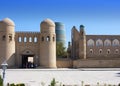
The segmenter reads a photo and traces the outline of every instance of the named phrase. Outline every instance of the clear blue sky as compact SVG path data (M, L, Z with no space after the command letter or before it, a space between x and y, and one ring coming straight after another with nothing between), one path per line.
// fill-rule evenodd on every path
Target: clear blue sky
M65 24L67 42L71 40L71 29L74 25L79 29L80 24L83 24L85 27L86 33L89 34L114 34L119 35L120 33L120 0L0 0L0 20L1 20L7 17L11 18L15 23L16 26L15 30L18 31L40 31L39 25L41 21L47 18L49 18L56 22L61 22Z

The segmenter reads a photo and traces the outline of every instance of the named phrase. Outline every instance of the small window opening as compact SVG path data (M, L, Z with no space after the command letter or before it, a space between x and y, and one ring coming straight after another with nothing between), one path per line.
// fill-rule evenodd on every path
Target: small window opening
M53 37L53 41L55 41L55 37Z
M27 37L24 37L24 42L27 42Z
M44 41L44 37L42 37L42 41Z
M22 42L22 38L20 36L18 39L18 42Z
M118 54L118 51L116 51L116 54Z
M110 54L110 50L107 50L107 54Z
M9 35L9 41L12 41L12 35Z
M47 36L47 41L50 41L50 38L51 37Z
M2 38L3 41L5 41L6 36L4 35Z
M37 41L37 37L34 37L34 41L36 44Z
M29 42L32 42L32 37L29 37Z
M102 49L100 49L99 51L100 55L102 53Z
M90 51L91 55L93 52L93 50L91 48Z

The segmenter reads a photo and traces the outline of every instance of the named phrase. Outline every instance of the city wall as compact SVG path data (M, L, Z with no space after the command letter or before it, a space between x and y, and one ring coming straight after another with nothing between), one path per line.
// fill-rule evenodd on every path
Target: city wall
M107 68L105 67L109 68L113 68L112 67L114 68L117 67L115 68L120 67L120 61L116 59L117 60L92 60L88 59L90 60L77 60L73 61L73 67L76 68L82 68L80 67L84 68L82 67L91 68L96 68L94 67L101 68Z
M71 68L73 65L73 61L70 59L57 59L57 68Z

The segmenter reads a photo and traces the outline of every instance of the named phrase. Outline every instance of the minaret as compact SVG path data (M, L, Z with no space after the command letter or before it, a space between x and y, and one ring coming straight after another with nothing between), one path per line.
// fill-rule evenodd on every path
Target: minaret
M79 55L79 50L78 52L79 48L78 50L79 46L77 45L79 41L79 32L74 25L71 31L71 39L72 43L71 56L72 59L78 59Z
M62 43L65 48L66 46L66 38L65 29L65 25L63 23L59 22L55 22L55 26L56 38L56 42L61 43Z
M86 35L84 30L84 26L82 25L80 25L80 34L79 38L80 36L79 41L79 58L82 59L86 59Z
M47 20L42 21L40 25L41 30L40 39L40 65L41 67L50 68L56 68L56 38L55 29L55 25L53 21L49 19L45 19Z
M8 18L6 18L1 21L0 22L0 65L2 61L3 62L6 61L8 65L8 67L16 66L15 65L15 31L14 30L15 26L14 22L10 19Z

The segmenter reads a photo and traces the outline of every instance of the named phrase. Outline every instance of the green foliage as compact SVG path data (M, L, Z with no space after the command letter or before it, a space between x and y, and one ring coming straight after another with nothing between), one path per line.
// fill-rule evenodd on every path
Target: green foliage
M0 75L0 86L3 86L3 80Z
M11 84L9 85L11 86L17 86L13 83Z
M84 81L81 81L81 86L84 86Z
M67 56L67 52L65 46L64 48L63 43L59 42L57 42L56 45L56 53L57 57L66 57Z
M53 80L51 82L50 86L56 86L56 83L58 83L55 79L54 77Z
M19 84L14 85L16 86L25 86L25 84L21 83Z
M24 86L26 85L22 83L14 85L16 84L13 83L9 85L12 86Z

